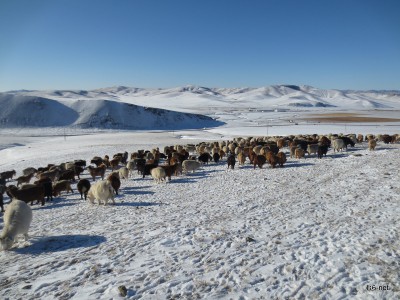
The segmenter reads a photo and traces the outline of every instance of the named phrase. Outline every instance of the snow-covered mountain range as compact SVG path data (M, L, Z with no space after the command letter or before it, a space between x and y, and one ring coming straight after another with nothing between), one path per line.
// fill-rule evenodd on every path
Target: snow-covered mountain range
M146 129L171 129L213 127L221 125L228 120L223 115L242 110L249 111L309 111L313 112L330 111L351 111L396 110L400 109L400 91L372 91L328 90L318 89L310 86L284 85L279 85L257 88L211 88L191 85L177 88L137 88L121 86L89 90L51 90L45 91L27 90L11 91L4 93L0 93L0 104L4 109L0 111L0 122L3 127L74 126L81 128Z

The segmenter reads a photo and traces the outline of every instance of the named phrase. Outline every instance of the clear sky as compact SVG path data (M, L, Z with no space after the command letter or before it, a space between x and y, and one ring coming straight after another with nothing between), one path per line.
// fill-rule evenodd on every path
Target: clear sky
M276 84L304 84L327 89L400 89L400 0L290 0L117 0L0 0L0 91L19 89L90 89L120 85L135 87L173 87L191 84L212 87L258 87Z

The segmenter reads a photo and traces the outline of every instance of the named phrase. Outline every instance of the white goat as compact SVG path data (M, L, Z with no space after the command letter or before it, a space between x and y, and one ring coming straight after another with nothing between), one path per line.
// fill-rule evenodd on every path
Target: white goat
M28 232L32 219L32 211L29 205L23 201L15 199L13 199L6 209L4 216L4 227L2 232L0 236L0 245L3 250L7 250L11 248L18 235L23 234L26 242L28 239Z
M105 206L106 205L107 205L109 199L111 199L115 205L114 196L114 192L110 182L107 180L103 180L101 181L95 182L90 188L87 197L93 205L95 198L96 200L97 198L99 206L103 201Z
M151 174L151 175L156 182L157 183L159 183L163 181L166 182L166 173L164 169L165 168L157 167L150 170Z

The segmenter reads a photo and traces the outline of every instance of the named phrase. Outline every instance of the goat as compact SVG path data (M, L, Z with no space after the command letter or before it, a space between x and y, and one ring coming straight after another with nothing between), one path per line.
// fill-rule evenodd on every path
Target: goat
M92 204L93 204L95 199L99 200L98 201L99 206L103 200L105 206L106 205L107 205L109 199L111 199L115 205L114 196L114 194L113 189L110 182L107 180L103 180L95 183L90 187L87 197Z
M89 180L85 179L81 179L77 184L77 188L81 196L81 199L83 199L83 194L86 201L87 199L87 195L89 190L91 186Z
M32 219L32 211L30 207L23 201L14 198L8 206L6 211L4 215L4 226L2 232L0 236L0 244L3 250L7 250L11 248L15 241L17 236L23 234L26 242L28 239L28 232Z
M15 185L11 185L7 187L7 195L11 198L15 198L25 202L31 202L31 205L33 205L33 201L37 199L37 203L41 202L42 207L45 203L44 196L44 189L43 187L38 185L38 186L21 189L18 189Z
M100 176L103 181L104 179L105 172L106 170L106 166L103 164L98 167L96 167L88 166L88 169L91 176L94 182L96 176Z

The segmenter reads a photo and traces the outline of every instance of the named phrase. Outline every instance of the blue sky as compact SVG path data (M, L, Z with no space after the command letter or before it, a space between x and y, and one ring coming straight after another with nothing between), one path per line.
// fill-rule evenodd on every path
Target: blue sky
M90 89L120 85L136 87L173 87L191 84L212 87L257 87L278 84L305 84L320 88L347 89L400 89L400 0L373 1L369 0L302 1L298 0L250 0L246 1L220 0L168 0L115 1L89 0L0 0L0 91L19 89Z

